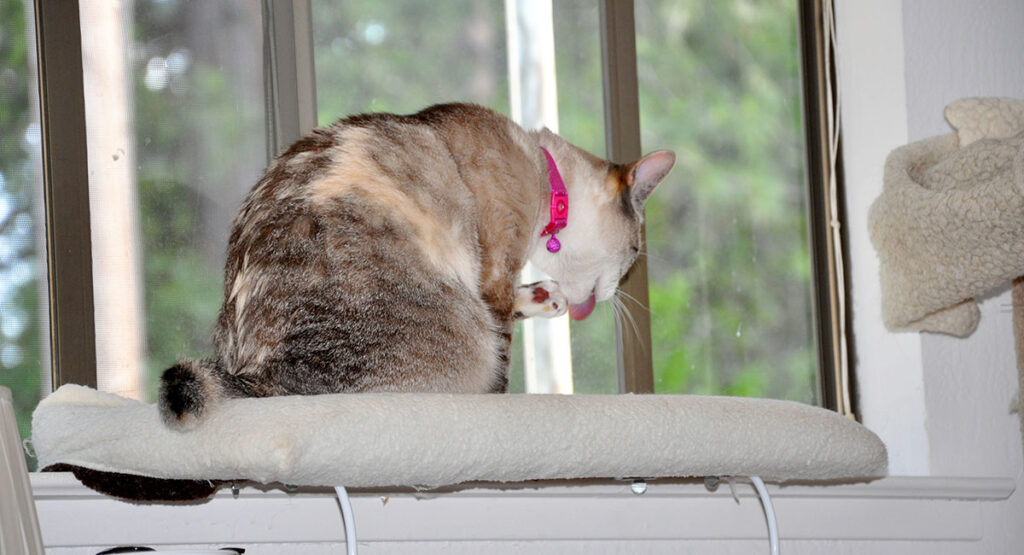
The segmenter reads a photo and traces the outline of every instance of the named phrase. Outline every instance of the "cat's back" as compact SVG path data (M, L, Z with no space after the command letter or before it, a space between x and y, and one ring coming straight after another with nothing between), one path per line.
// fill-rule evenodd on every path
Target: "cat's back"
M480 209L476 191L465 182L467 171L494 171L485 165L507 163L486 159L495 148L484 143L510 141L507 120L486 109L465 105L438 106L411 116L376 114L351 117L312 133L278 157L244 203L233 227L225 275L225 299L218 325L218 355L230 370L239 373L275 371L306 365L286 387L313 385L314 391L373 389L487 391L493 384L494 339L481 331L494 326L481 295ZM439 375L436 368L460 366L476 371ZM447 336L445 348L439 350L436 334L441 329ZM416 366L425 369L421 376L408 374Z
M467 188L447 144L437 126L418 117L389 114L367 114L346 118L328 127L315 130L277 158L247 198L233 226L228 265L242 269L246 252L253 258L275 246L303 242L318 223L316 238L325 249L340 249L351 254L361 250L357 237L379 244L411 248L438 271L473 289L477 281L471 257L475 236L475 212L473 195ZM334 235L325 232L334 224ZM239 260L229 259L238 254Z

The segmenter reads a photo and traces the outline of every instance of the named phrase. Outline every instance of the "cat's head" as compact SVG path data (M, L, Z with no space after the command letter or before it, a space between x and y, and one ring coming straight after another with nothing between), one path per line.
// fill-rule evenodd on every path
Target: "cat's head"
M540 144L551 152L568 190L569 210L567 226L556 234L562 246L558 252L552 253L545 248L546 237L538 238L531 253L531 262L557 281L570 302L570 315L577 320L589 316L595 302L607 300L614 295L620 280L633 265L642 248L641 230L645 203L658 184L668 175L675 163L675 155L669 151L656 151L632 163L620 165L596 157L545 130L539 133Z

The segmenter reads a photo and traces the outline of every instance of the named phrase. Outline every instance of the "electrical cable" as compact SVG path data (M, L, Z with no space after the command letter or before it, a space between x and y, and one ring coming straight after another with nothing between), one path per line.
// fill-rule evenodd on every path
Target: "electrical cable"
M779 555L779 543L777 523L773 505L768 492L761 478L757 476L750 476L749 478L755 489L761 502L767 523L768 529L770 552L771 555Z
M346 489L342 486L338 486L333 489L335 489L342 514L345 533L346 551L347 555L357 555L357 543L353 509Z

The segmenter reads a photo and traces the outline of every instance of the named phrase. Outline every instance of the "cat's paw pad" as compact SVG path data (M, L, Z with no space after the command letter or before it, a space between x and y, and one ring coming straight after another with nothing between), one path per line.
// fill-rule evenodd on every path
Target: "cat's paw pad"
M552 318L565 314L569 306L567 297L561 292L556 282L549 280L518 286L515 306L516 316L520 318L538 317L547 317Z

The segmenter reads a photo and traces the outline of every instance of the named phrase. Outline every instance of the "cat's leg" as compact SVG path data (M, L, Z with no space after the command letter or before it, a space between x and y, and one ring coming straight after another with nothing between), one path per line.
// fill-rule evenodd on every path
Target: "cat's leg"
M485 280L482 287L482 299L489 308L494 322L493 328L496 338L495 381L490 391L496 393L503 393L508 391L508 371L513 331L518 320L534 316L557 316L568 311L568 300L554 281L545 281L527 285L516 286L516 280L519 275L518 268L522 267L522 260L508 258L503 271L492 273L495 279Z
M531 283L517 287L514 311L515 319L534 317L544 317L551 318L561 316L567 312L569 304L567 298L561 291L556 282L549 280Z
M568 301L555 282L549 280L515 287L511 281L494 289L506 291L504 295L493 295L486 297L496 321L496 331L498 339L497 368L498 379L490 391L496 393L508 392L508 368L513 329L517 320L534 316L554 317L565 313L568 309ZM505 302L496 302L499 298Z

